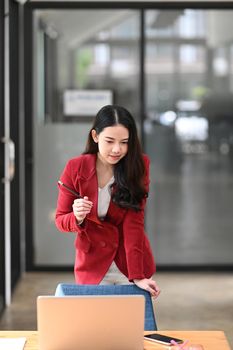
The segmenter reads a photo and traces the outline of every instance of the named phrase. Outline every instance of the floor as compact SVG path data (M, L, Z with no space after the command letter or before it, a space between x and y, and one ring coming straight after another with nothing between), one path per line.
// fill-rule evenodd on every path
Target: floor
M162 291L160 296L155 305L156 318L159 329L208 330L223 330L225 333L232 348L233 348L233 273L179 273L157 272L156 279L160 286ZM12 303L5 311L0 320L0 330L22 330L26 329L31 330L36 329L36 297L39 295L54 294L56 286L59 282L73 282L73 275L70 273L51 273L38 272L34 273L26 273L19 282L16 288L13 296Z

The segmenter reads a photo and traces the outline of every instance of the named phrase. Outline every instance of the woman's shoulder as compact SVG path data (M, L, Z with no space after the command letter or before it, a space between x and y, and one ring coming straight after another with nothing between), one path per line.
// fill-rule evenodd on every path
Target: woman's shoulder
M87 162L92 160L96 158L96 155L94 154L81 154L81 155L74 157L70 159L69 159L67 163L73 164L76 165L83 162L83 161Z
M66 166L72 170L75 169L75 170L84 168L85 169L92 167L91 168L95 166L96 159L96 155L94 154L82 154L78 156L70 159L69 159Z

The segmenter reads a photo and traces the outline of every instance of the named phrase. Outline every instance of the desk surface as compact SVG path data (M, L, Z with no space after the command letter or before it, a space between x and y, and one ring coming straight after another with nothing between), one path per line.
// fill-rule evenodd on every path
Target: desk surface
M179 338L186 340L189 340L190 344L200 344L204 346L204 350L230 350L230 347L223 331L172 331L168 331L159 331L159 333ZM27 341L24 350L38 350L38 335L37 331L0 331L0 337L5 337L9 338L16 337L26 337ZM163 345L156 344L151 342L145 341L144 346L144 350L164 350L166 347ZM144 333L150 333L149 331Z

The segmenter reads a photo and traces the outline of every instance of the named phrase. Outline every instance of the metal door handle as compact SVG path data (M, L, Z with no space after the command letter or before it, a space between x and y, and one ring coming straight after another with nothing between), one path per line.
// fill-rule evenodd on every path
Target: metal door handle
M12 139L4 137L0 140L5 144L5 163L6 167L5 172L5 176L6 177L2 178L2 182L9 182L13 180L15 173L15 145Z

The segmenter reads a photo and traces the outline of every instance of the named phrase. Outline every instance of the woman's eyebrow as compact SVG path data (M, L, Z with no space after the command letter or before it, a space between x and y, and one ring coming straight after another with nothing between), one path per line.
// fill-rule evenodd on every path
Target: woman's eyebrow
M105 139L115 140L115 138L109 136L105 136ZM120 141L128 141L129 138L125 138Z

